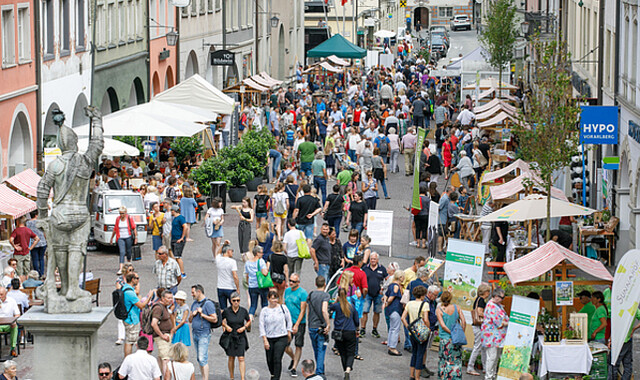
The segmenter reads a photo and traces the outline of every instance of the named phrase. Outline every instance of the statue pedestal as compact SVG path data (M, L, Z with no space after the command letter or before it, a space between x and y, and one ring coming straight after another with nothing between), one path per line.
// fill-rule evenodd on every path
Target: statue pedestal
M26 330L34 335L34 359L32 363L34 370L33 379L42 379L93 380L98 380L97 372L98 360L98 331L112 311L112 307L95 307L90 313L74 314L49 314L44 312L44 306L30 308L18 321Z

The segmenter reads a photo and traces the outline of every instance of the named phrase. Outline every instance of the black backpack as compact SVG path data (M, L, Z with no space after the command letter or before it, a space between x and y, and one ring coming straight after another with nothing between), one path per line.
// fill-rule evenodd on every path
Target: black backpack
M215 311L217 318L216 322L214 323L210 323L212 329L218 328L222 326L222 311L219 303L210 299L206 298L202 305L204 306L208 300L214 304Z
M128 316L131 309L135 305L133 305L127 311L125 304L125 290L129 290L133 291L133 289L128 288L124 290L120 289L117 289L112 292L112 300L114 309L113 310L115 317L120 320L125 320Z
M380 153L381 155L385 156L388 154L389 150L389 144L386 137L380 139L379 147Z

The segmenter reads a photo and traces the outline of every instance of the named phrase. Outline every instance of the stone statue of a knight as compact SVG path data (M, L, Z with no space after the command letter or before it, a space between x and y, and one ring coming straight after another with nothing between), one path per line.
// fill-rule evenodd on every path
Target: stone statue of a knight
M46 281L36 294L45 300L45 311L49 313L82 313L91 311L91 294L80 288L79 282L90 229L90 214L87 204L90 177L104 148L102 117L100 111L92 107L86 107L85 112L90 118L92 131L90 141L86 153L78 153L78 137L72 129L64 125L64 117L62 113L58 113L59 130L57 136L58 146L63 153L49 165L37 188L37 205L39 213L43 218L37 222L45 233L48 244L48 264ZM59 273L61 284L59 293L56 286L56 267ZM48 200L51 190L53 190L52 209L48 210Z

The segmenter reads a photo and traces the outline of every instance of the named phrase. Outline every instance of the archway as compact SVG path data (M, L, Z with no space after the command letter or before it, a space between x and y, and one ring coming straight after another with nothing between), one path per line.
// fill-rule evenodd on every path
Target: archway
M87 99L84 93L80 93L76 101L74 108L72 121L70 126L75 127L80 126L89 123L89 119L85 113L85 109L88 105Z
M128 102L127 107L131 107L137 105L145 103L145 99L144 90L142 83L139 77L136 77L132 83L130 90Z
M109 87L106 91L103 97L101 105L101 111L103 115L106 115L119 110L119 103L117 93L113 87Z
M185 69L185 78L188 78L194 75L199 73L198 67L198 59L196 54L193 50L189 53Z
M43 147L46 148L57 147L57 135L58 127L53 123L52 116L53 110L59 109L58 103L53 102L49 107L47 113L45 117L43 133Z
M429 9L425 7L417 7L414 11L413 19L414 29L417 30L417 26L420 25L420 30L429 30Z
M207 69L204 77L207 82L211 83L215 86L216 85L218 85L220 79L218 76L218 66L212 66L209 60L206 65ZM215 51L215 47L211 46L209 50L208 57Z
M284 28L281 23L278 38L278 78L285 78L285 39Z
M152 86L151 91L152 96L154 96L156 95L161 91L159 75L156 71L153 76L152 82Z
M28 118L23 111L19 111L15 117L12 127L9 143L8 170L8 176L12 176L24 170L24 169L33 167L33 153L30 129Z
M165 80L165 85L164 90L166 90L174 86L175 82L174 79L173 70L171 66L168 66L166 71Z

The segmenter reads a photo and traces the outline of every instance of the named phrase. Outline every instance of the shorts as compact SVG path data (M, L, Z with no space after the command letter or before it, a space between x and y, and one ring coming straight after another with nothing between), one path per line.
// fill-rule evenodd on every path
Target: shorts
M382 312L382 296L383 295L379 294L374 297L368 294L367 294L364 300L363 308L363 312L365 313L369 313L371 308L372 303L373 305L373 312L378 314Z
M171 342L168 342L160 337L155 337L154 339L154 343L157 350L157 354L158 358L166 360L170 359L170 355L169 354L171 347Z
M274 217L279 218L286 219L286 218L288 214L288 212L286 211L282 214L278 214L274 212Z
M183 241L179 243L176 241L172 241L171 244L172 250L174 257L179 258L181 258L185 244L185 242Z
M293 334L292 338L292 342L294 342L295 347L303 347L304 345L304 338L306 327L306 323L300 323L296 334Z
M152 235L152 246L154 251L156 251L160 248L159 247L163 245L163 237L161 236Z
M29 272L31 269L31 256L30 254L22 255L18 255L14 254L12 257L17 260L17 264L16 273L19 276L27 276Z
M171 236L169 235L163 235L162 238L162 243L168 250L172 250L171 240Z
M136 343L139 337L140 330L140 326L139 323L131 325L126 323L124 323L125 329L125 343L128 344L132 344L132 345Z
M259 213L255 213L255 217L258 218L267 218L268 214L267 212L261 212Z

